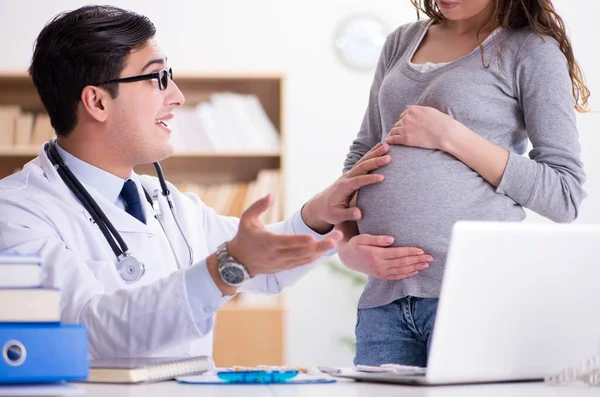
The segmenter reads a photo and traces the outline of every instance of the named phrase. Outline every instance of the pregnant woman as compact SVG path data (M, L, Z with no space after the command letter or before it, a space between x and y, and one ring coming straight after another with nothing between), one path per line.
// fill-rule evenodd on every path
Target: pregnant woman
M355 364L378 365L386 363L426 366L429 348L452 225L459 220L520 221L525 217L524 207L557 222L571 222L577 217L580 204L586 195L582 187L585 180L574 110L585 111L589 94L562 21L549 0L411 0L416 9L430 18L400 27L389 36L384 46L371 88L369 104L360 130L345 161L346 172L370 149L378 144L389 144L390 163L378 171L386 179L380 184L361 189L356 199L363 215L357 225L340 225L347 238L339 250L343 264L371 276L359 302ZM528 158L523 156L529 138L533 147Z

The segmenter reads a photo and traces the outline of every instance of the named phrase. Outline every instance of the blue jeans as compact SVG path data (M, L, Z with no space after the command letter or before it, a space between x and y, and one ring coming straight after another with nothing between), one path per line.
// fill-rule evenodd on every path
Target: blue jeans
M426 367L427 360L438 302L438 298L419 298L408 296L383 306L358 310L355 330L356 340L356 353L354 364L377 366L388 363Z

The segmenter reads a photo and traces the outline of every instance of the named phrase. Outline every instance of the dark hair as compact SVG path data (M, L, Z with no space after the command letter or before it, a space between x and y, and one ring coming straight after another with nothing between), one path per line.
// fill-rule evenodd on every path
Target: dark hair
M71 132L77 123L77 106L80 99L81 91L86 85L95 84L118 78L124 67L130 52L144 47L148 40L154 37L156 31L152 22L146 17L127 10L109 6L86 6L76 10L59 14L48 23L40 33L36 41L29 73L57 134L65 136ZM114 99L118 94L118 84L103 85Z
M540 35L547 35L556 40L568 63L568 69L572 84L572 89L577 111L582 112L587 111L588 100L591 93L586 85L582 69L575 59L571 43L567 35L564 22L555 9L551 0L493 0L494 8L490 20L494 25L509 30L514 30L529 27L536 33ZM444 17L434 0L410 0L416 8L418 17L420 11L436 22L442 21Z

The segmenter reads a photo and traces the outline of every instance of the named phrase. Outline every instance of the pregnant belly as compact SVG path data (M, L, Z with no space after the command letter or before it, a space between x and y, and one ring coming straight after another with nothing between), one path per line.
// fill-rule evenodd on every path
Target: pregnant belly
M363 211L363 217L358 223L360 233L379 235L391 235L395 237L395 246L416 246L438 254L446 250L452 227L457 220L519 220L523 218L522 210L507 196L496 193L494 187L485 181L482 177L458 160L445 152L400 146L392 146L389 153L392 157L390 164L376 171L385 176L384 182L360 189L357 199L359 208Z

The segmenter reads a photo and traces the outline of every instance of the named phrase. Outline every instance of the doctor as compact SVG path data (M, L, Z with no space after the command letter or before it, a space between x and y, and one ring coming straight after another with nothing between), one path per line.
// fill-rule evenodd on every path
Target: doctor
M257 201L238 219L218 215L195 196L180 193L175 186L153 177L134 174L134 165L156 162L172 155L169 124L174 109L184 104L184 98L173 79L167 60L154 39L155 27L146 17L113 7L90 6L56 16L39 34L29 71L58 137L41 148L38 157L26 165L23 170L0 181L0 253L39 254L43 259L43 286L60 288L62 321L88 326L90 357L211 355L213 319L216 311L240 289L276 294L308 272L310 263L333 249L342 236L331 225L360 217L360 210L349 206L349 197L360 187L381 181L382 177L368 173L388 162L386 145L374 148L355 168L305 204L303 208L284 222L265 227L257 218L272 203L269 196Z

